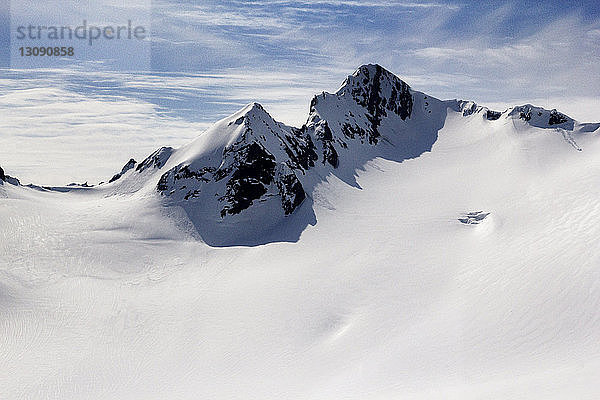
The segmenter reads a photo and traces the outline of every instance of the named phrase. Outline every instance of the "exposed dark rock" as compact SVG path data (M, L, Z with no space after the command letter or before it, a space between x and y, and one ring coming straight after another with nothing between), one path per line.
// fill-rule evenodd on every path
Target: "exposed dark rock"
M284 149L290 160L291 168L307 170L310 168L314 167L315 163L318 159L315 146L310 135L305 134L305 126L304 129L299 129L293 128L292 131L295 136L289 135L286 136L286 145Z
M136 171L141 172L149 168L153 168L157 169L162 168L172 154L174 149L170 147L162 147L156 151L146 158L142 163L137 166Z
M238 214L252 205L253 201L258 199L267 192L267 186L271 184L273 180L276 165L275 158L260 145L256 143L252 143L238 150L236 154L236 161L238 161L238 166L233 172L226 185L227 189L224 198L230 205L225 206L221 212L221 216L225 216L226 213L231 214Z
M339 165L339 158L338 154L333 145L334 139L331 129L328 125L327 121L323 121L315 131L316 138L321 142L323 149L323 161L324 165L327 162L336 169Z
M236 120L231 123L230 122L230 126L232 124L240 125L244 123L245 118L246 117L242 116L240 117Z
M457 219L462 223L465 224L478 224L486 218L490 213L485 213L482 211L476 211L478 212L473 212L467 213Z
M550 112L549 125L556 125L564 123L569 121L569 118L555 109L554 109Z
M225 194L218 199L226 203L220 211L221 217L238 214L252 206L253 202L265 196L271 187L275 187L280 197L283 210L286 215L291 214L302 202L307 197L302 185L293 171L296 165L314 166L316 155L313 148L312 152L305 149L303 145L295 142L301 150L298 154L294 154L294 161L277 164L275 157L258 142L245 143L244 138L224 150L222 167L218 169L211 167L204 167L200 169L193 169L187 165L180 165L173 168L161 176L156 189L165 196L170 196L182 190L182 200L188 200L199 197L203 190L203 185L218 182L226 178Z
M310 135L305 128L299 129L286 127L274 121L259 104L254 104L246 113L227 125L244 125L245 129L239 136L236 142L223 149L222 158L218 167L203 167L185 164L178 165L162 175L157 185L157 189L161 194L179 200L208 199L215 198L224 205L219 205L221 217L238 214L247 209L256 201L272 196L279 196L284 213L289 216L307 196L296 174L296 170L304 172L315 166L318 157L317 150ZM278 160L272 151L281 156L280 149L286 154L283 158ZM224 187L218 184L225 180Z
M66 185L69 187L76 187L74 186L83 187L94 187L94 185L91 185L87 182L83 182L85 183L70 183Z
M380 135L378 128L379 128L382 118L386 117L388 111L392 112L399 116L403 120L410 117L412 113L413 103L413 98L410 92L410 87L404 82L379 65L370 65L361 67L354 76L359 79L347 80L346 84L352 84L351 93L356 102L368 110L371 128L367 135L368 142L371 144L376 144ZM383 95L382 82L391 86L389 95Z
M120 173L115 174L109 181L109 183L111 183L119 179L128 171L132 169L136 166L137 163L132 157L125 165L122 169Z
M4 170L0 167L0 185L4 183L3 182L17 186L21 185L20 184L20 182L18 179L5 174Z
M502 113L497 111L487 110L486 115L486 119L489 120L498 120L502 114Z
M480 110L477 104L469 101L463 109L463 116L468 116L473 114Z
M410 117L412 113L413 103L413 99L410 93L410 88L405 82L401 81L400 82L396 82L396 86L393 90L388 107L398 115L400 116L403 121Z
M574 130L575 121L566 115L559 112L555 109L549 110L527 104L527 105L515 107L510 113L510 115L517 116L527 122L532 126L545 129L550 128L554 129L557 124L563 129L570 130Z
M311 99L311 101L309 109L309 113L311 113L315 112L315 108L318 102L318 98L319 97L315 96Z
M530 121L531 119L531 108L529 107L521 107L519 113L519 118L524 120L526 121Z
M342 132L346 138L350 139L354 139L358 137L364 139L367 137L367 132L362 128L355 124L344 123L342 126Z
M12 177L8 175L6 175L6 182L13 185L18 186L20 185L20 183L19 179Z
M181 165L173 168L162 175L157 185L157 189L162 193L167 192L170 188L174 187L177 182L181 180L193 180L197 182L208 182L214 178L215 168L211 167L205 167L198 170L191 170L189 166L185 165ZM200 191L198 190L190 190L186 195L186 199L193 197L197 197Z
M479 113L483 113L484 118L488 120L496 120L500 118L502 114L501 112L493 111L485 107L479 105L471 101L460 101L457 108L454 109L457 111L462 111L463 116L468 116Z
M18 179L5 174L1 168L0 169L0 185L4 184L4 182L16 186L20 186L20 182Z
M280 175L277 180L277 185L281 199L283 209L285 214L288 215L292 213L304 200L306 198L306 194L302 185L295 174L289 170L287 173L283 172Z
M371 134L368 139L370 144L376 144L379 136L378 128L381 122L382 117L386 115L385 107L386 103L386 99L381 97L380 93L381 87L380 79L381 79L382 68L377 64L375 71L375 75L373 79L372 85L369 89L367 103L367 108L370 114L369 119L371 123Z

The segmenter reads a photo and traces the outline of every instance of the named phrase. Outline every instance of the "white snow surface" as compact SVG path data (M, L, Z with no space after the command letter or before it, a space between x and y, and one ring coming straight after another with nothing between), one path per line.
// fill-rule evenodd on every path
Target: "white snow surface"
M255 246L212 247L204 243L186 213L177 207L166 207L154 188L161 174L151 169L130 180L131 170L115 184L57 192L3 184L0 191L0 399L597 399L600 388L600 247L596 242L600 234L600 129L575 122L573 130L534 127L507 109L498 120L486 120L483 108L465 117L461 102L432 100L435 118L445 117L431 152L400 162L376 155L351 171L356 182L347 182L344 174L319 167L323 178L308 195L316 221L304 227L298 239ZM237 138L239 126L229 123L242 115L263 112L253 105L220 122L189 145L173 152L162 172L184 161L219 158L222 148ZM479 211L490 214L478 224L462 224L458 220L463 214ZM298 210L272 233L283 236L299 221ZM409 123L416 129L426 123L420 116ZM423 94L415 93L415 107L424 105Z

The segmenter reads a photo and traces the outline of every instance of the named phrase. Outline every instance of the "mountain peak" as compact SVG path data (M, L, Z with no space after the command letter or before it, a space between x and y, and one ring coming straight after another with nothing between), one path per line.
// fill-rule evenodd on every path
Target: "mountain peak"
M175 155L168 170L164 171L157 184L157 191L171 201L180 202L189 213L203 219L205 226L216 216L232 218L255 205L250 214L261 213L267 219L291 214L307 197L298 176L302 176L308 168L313 167L317 158L311 138L298 129L291 128L274 120L259 103L254 102L247 105L231 116L220 121ZM207 218L206 210L212 210Z
M335 94L340 97L350 97L356 101L359 105L367 109L374 121L374 127L376 128L381 117L386 111L390 111L401 117L403 121L411 116L413 105L413 99L410 86L395 75L384 68L377 64L368 64L360 67L351 75L347 77L342 86Z
M226 119L228 126L235 125L244 125L248 126L254 122L261 121L265 122L270 121L274 121L270 114L266 111L262 105L256 102L253 102L248 104Z
M376 74L386 75L390 75L398 79L395 75L385 68L378 64L364 64L357 68L352 75L357 77L362 76L372 76Z
M389 71L378 64L364 64L356 69L352 76L357 77L369 77L373 76L377 74L386 73L390 73Z
M350 88L363 87L400 86L404 85L408 88L410 88L406 83L393 73L378 64L366 64L361 66L351 75L346 78L338 92L339 93L344 91L344 89Z
M264 108L260 103L256 102L251 102L242 108L239 112L240 113L244 115L251 114L268 114Z

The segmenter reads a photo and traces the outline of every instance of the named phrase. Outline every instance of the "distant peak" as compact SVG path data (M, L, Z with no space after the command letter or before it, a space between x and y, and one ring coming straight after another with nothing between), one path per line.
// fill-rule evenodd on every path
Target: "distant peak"
M557 127L572 130L574 126L574 120L570 117L554 109L550 110L529 104L518 106L508 110L508 115L523 120L533 126L543 128L552 128Z

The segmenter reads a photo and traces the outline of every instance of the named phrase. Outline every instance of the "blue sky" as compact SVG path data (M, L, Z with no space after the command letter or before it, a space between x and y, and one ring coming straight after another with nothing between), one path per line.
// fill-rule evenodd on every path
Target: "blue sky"
M583 1L435 2L331 0L268 1L243 1L156 2L154 8L157 35L163 40L155 52L154 67L160 70L235 67L246 67L288 71L304 68L339 75L339 71L347 72L363 63L377 62L403 77L415 86L442 96L477 96L492 100L558 95L566 90L573 94L594 96L600 93L600 80L591 83L589 77L599 75L600 7L598 1Z
M322 91L335 91L346 76L363 63L379 63L399 76L414 88L442 99L461 98L499 109L512 105L528 103L561 110L580 120L600 121L600 2L591 0L579 1L468 1L296 0L214 0L194 1L150 0L93 0L86 2L87 12L77 0L60 0L60 8L24 0L12 0L12 17L20 10L31 13L34 4L61 18L72 15L79 19L104 6L103 17L110 22L126 15L151 15L151 34L150 70L142 73L100 71L101 63L89 63L58 70L0 70L0 97L29 90L36 94L51 93L48 99L68 102L82 95L99 109L116 112L110 103L129 104L134 116L127 126L134 126L142 110L151 110L151 139L144 137L121 139L98 141L117 154L97 176L119 169L129 156L142 157L159 144L178 146L198 134L202 128L253 101L259 101L276 119L298 126L304 122L311 96ZM17 135L21 141L11 154L0 155L20 165L32 156L22 138L31 138L30 146L47 146L48 136L34 134L19 125L28 118L26 106L7 110L16 103L7 96L0 111L13 113L11 131L0 132L0 136ZM0 1L0 66L10 65L2 51L7 45L7 0ZM58 136L64 120L47 118L45 129ZM133 60L145 56L130 51L122 53L122 58ZM74 133L70 138L74 150L81 148ZM47 109L36 103L40 113ZM184 132L185 123L194 128ZM27 100L19 96L19 105ZM72 120L73 125L86 122Z

